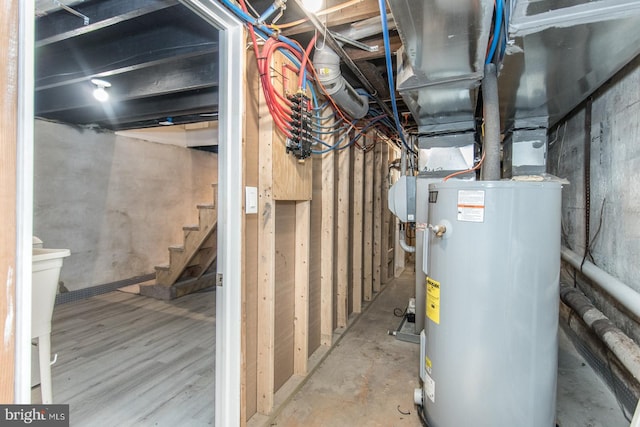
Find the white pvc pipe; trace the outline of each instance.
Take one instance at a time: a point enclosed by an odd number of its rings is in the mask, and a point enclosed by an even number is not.
[[[405,252],[410,253],[415,253],[417,247],[408,245],[405,240],[405,234],[402,230],[400,234],[400,238],[399,242],[401,247]]]
[[[640,400],[639,400],[635,410],[633,418],[630,424],[630,427],[640,427]]]
[[[580,271],[588,278],[605,291],[620,304],[635,316],[640,319],[640,294],[636,291],[598,267],[588,261],[583,262],[583,258],[566,247],[561,247],[561,258]]]

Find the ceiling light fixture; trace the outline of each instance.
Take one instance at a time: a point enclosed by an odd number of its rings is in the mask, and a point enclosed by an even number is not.
[[[105,102],[109,99],[109,95],[105,88],[111,87],[111,83],[103,80],[97,79],[91,79],[91,83],[95,85],[96,87],[93,92],[94,98],[100,102]]]
[[[302,3],[305,9],[310,12],[315,13],[316,13],[322,9],[324,1],[322,0],[302,0]]]

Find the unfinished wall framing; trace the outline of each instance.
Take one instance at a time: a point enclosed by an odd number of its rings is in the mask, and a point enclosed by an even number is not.
[[[248,53],[246,82],[247,87],[245,139],[244,185],[258,188],[258,214],[245,214],[244,228],[243,311],[242,339],[243,343],[242,422],[246,423],[254,414],[269,415],[276,404],[276,393],[289,389],[290,381],[297,381],[309,372],[309,359],[318,351],[332,347],[338,332],[353,320],[352,313],[361,313],[364,300],[371,300],[374,295],[371,281],[374,268],[374,228],[380,231],[377,240],[379,261],[377,267],[380,273],[382,263],[394,263],[381,232],[388,228],[383,222],[388,212],[385,198],[388,170],[385,144],[372,132],[360,141],[371,149],[364,151],[356,146],[337,152],[331,151],[300,162],[286,152],[282,137],[275,131],[261,92],[253,53]],[[290,192],[282,180],[290,180],[292,172],[283,173],[281,165],[288,162],[297,169],[295,189]],[[323,136],[328,143],[334,144],[333,136]],[[387,280],[379,276],[378,289]],[[369,277],[370,282],[368,294],[364,277]],[[378,157],[374,158],[374,151],[379,151]]]

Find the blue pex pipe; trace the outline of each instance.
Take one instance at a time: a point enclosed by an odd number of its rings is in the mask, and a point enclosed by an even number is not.
[[[392,106],[396,128],[402,142],[406,149],[413,153],[414,152],[411,147],[407,144],[402,127],[400,123],[395,95],[394,80],[393,75],[388,28],[387,21],[386,4],[385,0],[379,0],[380,13],[381,17],[385,52],[386,65],[388,77],[389,88],[391,96]]]

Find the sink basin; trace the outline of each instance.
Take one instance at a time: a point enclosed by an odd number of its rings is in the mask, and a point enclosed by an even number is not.
[[[50,363],[50,344],[51,322],[60,272],[63,262],[63,258],[70,255],[70,249],[46,249],[33,247],[32,256],[32,339],[38,338],[39,368],[42,399],[42,404],[52,404],[51,374]]]
[[[54,306],[60,272],[63,262],[63,258],[70,255],[70,249],[53,249],[33,248],[32,275],[32,338],[51,333],[51,319]]]

